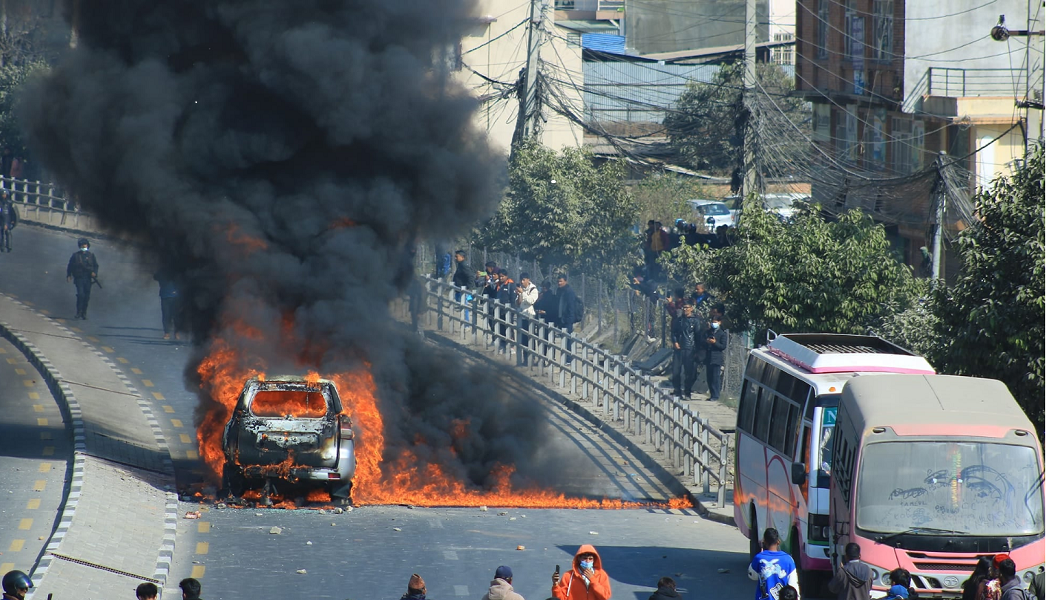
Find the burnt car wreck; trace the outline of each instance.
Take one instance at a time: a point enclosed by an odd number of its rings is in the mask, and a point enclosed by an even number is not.
[[[247,381],[224,431],[223,444],[225,463],[223,467],[222,496],[237,500],[247,491],[261,490],[261,503],[272,505],[270,496],[279,493],[278,484],[307,487],[324,485],[335,503],[348,505],[356,465],[352,419],[345,413],[334,383],[324,379],[310,381],[300,377],[273,377],[265,380],[253,379]]]

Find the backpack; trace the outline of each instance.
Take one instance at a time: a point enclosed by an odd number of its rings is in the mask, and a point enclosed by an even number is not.
[[[573,296],[574,298],[573,319],[574,323],[581,322],[584,317],[584,303],[582,299],[574,294]]]

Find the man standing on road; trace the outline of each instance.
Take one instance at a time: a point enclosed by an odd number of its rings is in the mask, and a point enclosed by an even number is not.
[[[851,542],[846,545],[845,556],[841,559],[842,563],[836,567],[834,576],[828,584],[828,590],[837,595],[838,600],[865,600],[870,597],[873,575],[870,567],[861,561],[861,550],[858,544]]]
[[[512,586],[512,580],[513,576],[511,568],[504,565],[497,568],[494,578],[490,584],[489,589],[482,600],[524,600],[523,596],[515,592]]]
[[[28,591],[33,585],[29,577],[22,571],[13,570],[5,574],[2,579],[3,600],[24,600]]]
[[[728,342],[728,331],[722,328],[722,321],[725,309],[723,304],[717,304],[711,310],[709,327],[706,332],[706,343],[707,347],[706,362],[707,383],[710,395],[709,400],[716,401],[720,398],[723,371],[725,363],[725,353]]]
[[[657,590],[650,596],[648,600],[682,600],[682,596],[676,590],[676,582],[671,578],[666,576],[659,579],[657,586]]]
[[[180,320],[178,316],[179,291],[176,277],[170,269],[164,268],[156,272],[153,277],[159,284],[159,292],[164,332],[163,340],[169,340],[172,333],[175,339],[180,339]]]
[[[690,299],[686,299],[683,305],[683,315],[673,320],[671,338],[673,343],[672,376],[674,395],[690,400],[692,393],[692,388],[697,375],[695,355],[698,349],[700,339],[704,336],[702,320],[694,313],[694,302]]]
[[[402,596],[400,600],[426,600],[427,596],[427,587],[422,577],[415,573],[411,577],[408,583],[408,588],[407,593]]]
[[[0,251],[12,252],[11,239],[12,231],[18,223],[19,217],[18,212],[7,191],[3,190],[0,194]]]
[[[566,274],[558,274],[558,288],[557,292],[558,296],[558,327],[568,333],[572,334],[575,322],[577,306],[576,307],[577,300],[575,292],[568,283],[568,278]],[[565,360],[566,366],[572,362],[572,337],[566,337],[566,348],[567,354]]]
[[[158,587],[152,583],[142,583],[136,588],[135,593],[138,600],[156,600],[158,593]]]
[[[73,281],[75,285],[77,298],[76,309],[76,319],[87,319],[87,310],[92,286],[98,271],[98,263],[93,253],[89,251],[90,244],[87,238],[79,238],[78,243],[79,251],[74,253],[69,260],[67,270],[67,282]]]
[[[573,559],[573,568],[563,574],[556,572],[552,575],[552,596],[560,600],[608,600],[612,597],[608,574],[604,571],[601,560],[594,546],[586,544],[580,547]]]
[[[200,600],[201,589],[202,589],[200,582],[194,578],[186,578],[180,581],[179,586],[182,592],[182,600]]]
[[[1007,558],[999,564],[1000,600],[1024,600],[1028,597],[1026,593],[1025,586],[1022,580],[1016,576],[1016,567],[1014,562],[1011,558]]]
[[[769,527],[765,530],[762,540],[762,551],[755,556],[748,568],[748,577],[758,582],[756,596],[757,600],[779,600],[780,592],[785,586],[789,585],[799,591],[798,577],[795,563],[790,555],[779,550],[780,541],[777,529]]]

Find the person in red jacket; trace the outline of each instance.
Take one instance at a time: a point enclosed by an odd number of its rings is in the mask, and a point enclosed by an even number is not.
[[[608,600],[612,597],[608,574],[604,571],[601,559],[594,546],[586,544],[580,547],[573,559],[573,569],[562,574],[554,573],[552,577],[552,596],[560,600]]]

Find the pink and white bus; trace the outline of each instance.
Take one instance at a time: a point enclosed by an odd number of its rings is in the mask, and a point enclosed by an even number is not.
[[[848,381],[840,398],[833,444],[833,471],[830,490],[832,553],[841,555],[848,541],[860,544],[862,558],[874,571],[873,597],[882,597],[889,586],[888,573],[898,567],[908,570],[921,598],[960,598],[962,585],[980,556],[1006,553],[1015,562],[1018,576],[1027,584],[1045,567],[1044,466],[1042,449],[1033,426],[1001,381],[941,375],[889,375]]]
[[[820,333],[777,335],[767,346],[752,350],[747,363],[738,412],[735,453],[734,515],[738,527],[750,540],[751,555],[757,552],[764,528],[775,527],[781,535],[781,548],[793,556],[803,584],[812,584],[810,573],[831,574],[829,539],[829,483],[833,468],[832,451],[837,406],[845,384],[857,378],[875,379],[879,373],[935,373],[928,361],[878,337]]]

